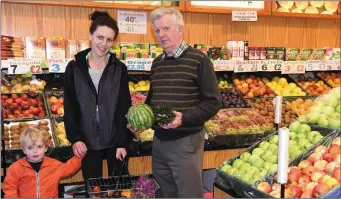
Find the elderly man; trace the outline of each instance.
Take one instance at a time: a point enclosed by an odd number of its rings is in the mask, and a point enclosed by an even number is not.
[[[203,197],[202,174],[202,169],[204,142],[204,123],[217,113],[221,106],[221,97],[212,63],[207,56],[198,50],[187,45],[183,39],[184,31],[184,23],[183,18],[180,12],[173,8],[164,8],[162,7],[155,10],[151,13],[151,20],[156,36],[164,51],[164,53],[158,56],[153,62],[151,72],[151,88],[146,99],[146,103],[153,107],[161,103],[169,105],[174,111],[175,117],[174,121],[166,125],[157,125],[153,127],[155,131],[152,153],[152,167],[155,177],[161,188],[162,196],[167,198],[186,197],[190,197],[194,198]]]

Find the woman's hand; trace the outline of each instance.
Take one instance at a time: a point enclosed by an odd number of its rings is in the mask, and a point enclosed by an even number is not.
[[[117,148],[116,153],[116,159],[118,159],[122,161],[125,157],[126,157],[127,153],[125,148]]]

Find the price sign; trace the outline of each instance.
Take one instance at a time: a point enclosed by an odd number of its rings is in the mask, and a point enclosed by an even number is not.
[[[153,58],[141,58],[137,59],[126,59],[126,63],[128,70],[134,70],[149,71],[151,70],[151,66],[153,61]]]
[[[49,59],[48,62],[49,72],[52,73],[64,73],[68,62],[67,63],[66,59]]]
[[[308,61],[307,62],[307,66],[306,71],[322,71],[331,70],[333,62],[328,61],[316,60],[310,60]]]
[[[234,71],[235,73],[246,72],[258,72],[258,65],[262,64],[261,63],[260,60],[249,60],[239,61],[238,59],[235,63]]]
[[[235,62],[234,60],[214,60],[213,63],[215,71],[232,71],[234,70],[234,66]]]
[[[143,12],[138,12],[128,11],[118,10],[117,15],[118,22],[118,26],[120,31],[120,33],[124,33],[141,34],[147,34],[147,13]]]
[[[282,66],[283,62],[282,60],[261,60],[260,66],[259,64],[258,67],[258,71],[269,72],[277,71],[281,71],[282,70]]]
[[[9,74],[25,74],[29,75],[36,74],[42,74],[41,64],[41,60],[29,59],[23,59],[19,60],[13,60],[9,61],[8,75]]]
[[[340,64],[341,60],[330,60],[331,62],[331,70],[336,70],[340,71],[341,69],[340,68]]]
[[[305,73],[306,63],[305,61],[286,61],[284,62],[283,63],[282,72],[280,73],[285,74],[298,74]]]

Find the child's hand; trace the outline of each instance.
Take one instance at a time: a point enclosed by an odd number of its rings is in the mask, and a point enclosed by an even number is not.
[[[77,156],[81,158],[85,158],[83,157],[85,156],[87,152],[87,148],[86,146],[83,142],[79,141],[75,143],[74,143],[72,147],[73,149],[73,153]]]

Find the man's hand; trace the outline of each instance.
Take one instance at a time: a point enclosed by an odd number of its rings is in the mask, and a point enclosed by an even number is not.
[[[125,148],[117,148],[116,153],[116,159],[118,159],[122,161],[125,157],[126,157],[127,153]]]
[[[77,156],[81,158],[85,158],[83,157],[85,156],[87,152],[87,148],[85,144],[83,142],[79,141],[77,142],[72,145],[73,151],[73,153]]]
[[[162,126],[160,125],[162,128],[167,129],[173,129],[177,128],[182,125],[182,114],[183,113],[174,111],[173,114],[174,112],[175,116],[174,120],[170,123]]]
[[[127,128],[133,133],[137,136],[138,136],[138,133],[139,135],[142,131],[132,128],[130,124],[127,124]]]

